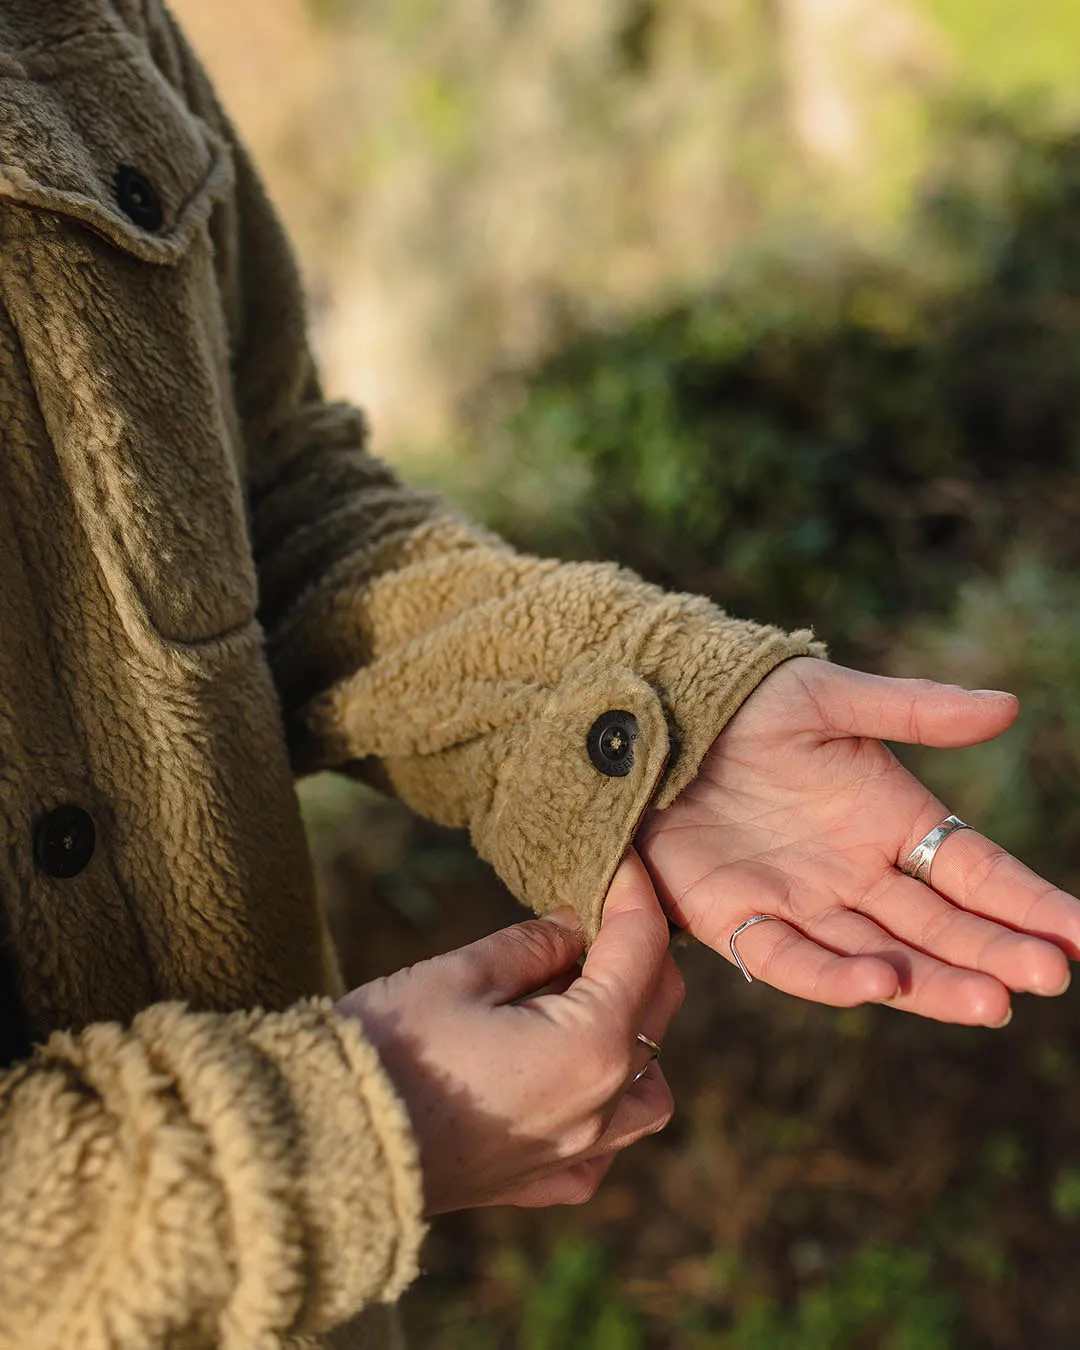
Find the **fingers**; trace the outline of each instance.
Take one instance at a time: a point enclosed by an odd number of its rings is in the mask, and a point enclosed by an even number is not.
[[[483,998],[493,1005],[509,1003],[556,981],[570,972],[584,949],[584,938],[577,917],[572,910],[564,909],[542,919],[515,924],[442,958],[457,976],[464,991],[474,997]]]
[[[639,1030],[653,1041],[662,1043],[671,1022],[681,1008],[685,997],[685,980],[670,952],[665,952],[657,984],[643,1015]]]
[[[581,1204],[591,1199],[619,1153],[644,1138],[661,1132],[672,1119],[674,1103],[668,1083],[658,1065],[653,1062],[647,1074],[625,1092],[619,1101],[605,1129],[583,1155],[570,1164],[557,1165],[552,1171],[492,1200],[490,1204],[511,1204],[523,1207],[541,1207],[560,1204]]]
[[[786,993],[835,1007],[854,1007],[865,1003],[889,1001],[900,993],[901,979],[894,964],[876,953],[867,955],[828,950],[779,919],[772,919],[745,930],[736,940],[738,953],[751,976]],[[730,957],[728,943],[716,948]]]
[[[575,1164],[529,1182],[486,1202],[488,1206],[503,1205],[530,1208],[539,1208],[560,1205],[581,1205],[592,1199],[614,1162],[616,1154],[604,1156]]]
[[[647,871],[633,848],[626,855],[615,876],[606,899],[600,931],[585,960],[582,975],[564,997],[598,1004],[612,1017],[616,1026],[636,1034],[657,983],[668,949],[668,927]]]
[[[605,1129],[587,1156],[596,1156],[624,1149],[643,1138],[662,1131],[670,1121],[674,1112],[674,1101],[665,1076],[658,1062],[653,1060],[644,1076],[632,1083],[618,1100]]]
[[[940,747],[962,747],[992,739],[1011,726],[1020,709],[1015,695],[999,691],[971,691],[927,680],[897,679],[870,674],[827,663],[817,663],[818,668],[807,671],[802,677],[827,729],[837,734]]]
[[[1067,958],[1057,946],[1027,932],[1018,932],[958,907],[923,884],[895,872],[858,905],[859,911],[905,942],[948,964],[991,975],[1013,991],[1050,995],[1062,992],[1070,980]]]
[[[746,931],[738,940],[739,952],[752,975],[780,990],[832,1006],[850,1006],[877,1001],[936,1020],[971,1025],[994,1027],[1002,1025],[1010,1014],[1009,992],[1000,980],[976,970],[958,969],[906,944],[863,915],[838,907],[813,917],[804,936],[781,921],[765,922]]]
[[[908,945],[862,914],[836,907],[814,917],[808,924],[807,935],[836,953],[871,956],[891,964],[899,980],[899,990],[889,1002],[891,1006],[936,1020],[966,1025],[995,1027],[1003,1025],[1010,1015],[1009,992],[998,979],[978,971],[958,969]]]
[[[952,834],[942,843],[932,862],[931,880],[934,890],[965,910],[1055,944],[1073,959],[1080,959],[1080,901],[1042,879],[999,846],[973,830],[967,829]],[[1062,993],[1068,981],[1068,970],[1063,960],[1032,948],[1028,954],[1030,966],[1022,987],[1038,994]]]

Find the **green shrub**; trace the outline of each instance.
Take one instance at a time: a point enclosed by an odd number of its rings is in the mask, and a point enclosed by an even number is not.
[[[838,255],[825,264],[757,263],[725,286],[614,331],[578,334],[538,370],[493,387],[468,471],[487,519],[529,548],[581,556],[614,556],[663,583],[711,592],[735,610],[789,623],[813,622],[844,654],[876,653],[884,632],[912,613],[945,612],[963,580],[996,570],[1015,541],[1037,539],[1057,565],[1073,565],[1078,545],[1072,523],[1080,443],[1080,140],[1022,132],[995,115],[970,115],[927,187],[909,265]]]
[[[954,1301],[933,1280],[930,1257],[922,1253],[896,1247],[876,1246],[859,1251],[824,1284],[801,1295],[791,1312],[774,1303],[761,1303],[749,1310],[733,1330],[716,1341],[716,1350],[852,1350],[871,1345],[877,1350],[952,1350],[957,1317]]]
[[[609,1272],[609,1260],[603,1248],[590,1241],[565,1241],[556,1247],[549,1261],[536,1278],[525,1301],[518,1344],[521,1350],[641,1350],[643,1339],[637,1320],[612,1283]]]

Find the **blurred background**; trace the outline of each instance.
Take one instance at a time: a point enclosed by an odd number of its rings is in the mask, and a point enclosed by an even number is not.
[[[951,807],[1065,887],[1080,892],[1080,10],[1073,0],[340,0],[172,0],[258,158],[301,253],[328,389],[369,409],[379,451],[530,550],[617,558],[663,584],[707,592],[745,616],[816,627],[839,659],[872,669],[1016,690],[1024,706],[1018,726],[988,748],[906,756]],[[1019,998],[1012,1027],[996,1034],[937,1026],[877,1008],[842,1013],[810,1007],[743,980],[721,959],[694,948],[681,955],[691,992],[664,1054],[680,1111],[667,1133],[622,1157],[596,1202],[580,1212],[478,1212],[439,1221],[405,1310],[414,1346],[439,1350],[1064,1350],[1080,1344],[1080,994],[1043,1004]],[[369,978],[522,917],[464,840],[352,785],[326,778],[303,787],[324,890],[352,982]]]

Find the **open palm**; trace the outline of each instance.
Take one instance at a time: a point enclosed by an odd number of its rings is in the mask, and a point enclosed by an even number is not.
[[[636,842],[672,921],[730,959],[730,935],[748,918],[764,912],[778,920],[749,927],[738,939],[738,953],[753,976],[791,994],[840,1007],[878,1000],[943,1021],[998,1027],[1010,1017],[1010,991],[1057,994],[1069,985],[1068,957],[1080,958],[1080,902],[1049,884],[974,830],[961,830],[944,841],[933,862],[932,889],[900,873],[897,865],[950,811],[897,761],[881,740],[955,748],[991,739],[1012,724],[1019,708],[1014,696],[869,675],[803,657],[785,663],[764,680],[716,740],[694,781],[668,810],[648,813]]]

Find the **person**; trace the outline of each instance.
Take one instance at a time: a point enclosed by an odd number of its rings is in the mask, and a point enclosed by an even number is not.
[[[434,496],[411,489],[367,452],[361,414],[324,399],[307,345],[301,288],[277,219],[200,66],[160,0],[8,0],[0,12],[0,476],[0,888],[5,926],[0,1104],[0,1345],[14,1347],[279,1347],[392,1342],[381,1315],[415,1276],[426,1215],[475,1204],[568,1204],[589,1197],[617,1152],[667,1121],[672,1100],[653,1055],[682,996],[664,916],[778,989],[840,1007],[876,1000],[928,1017],[993,1027],[1008,1020],[1011,992],[1060,993],[1080,947],[1080,906],[971,829],[932,835],[947,809],[898,765],[881,740],[959,747],[999,734],[1017,715],[1011,696],[880,677],[832,666],[812,637],[730,617],[704,598],[665,594],[616,567],[522,557]],[[319,769],[362,775],[435,820],[468,827],[475,846],[539,918],[346,994],[313,887],[293,779]]]

